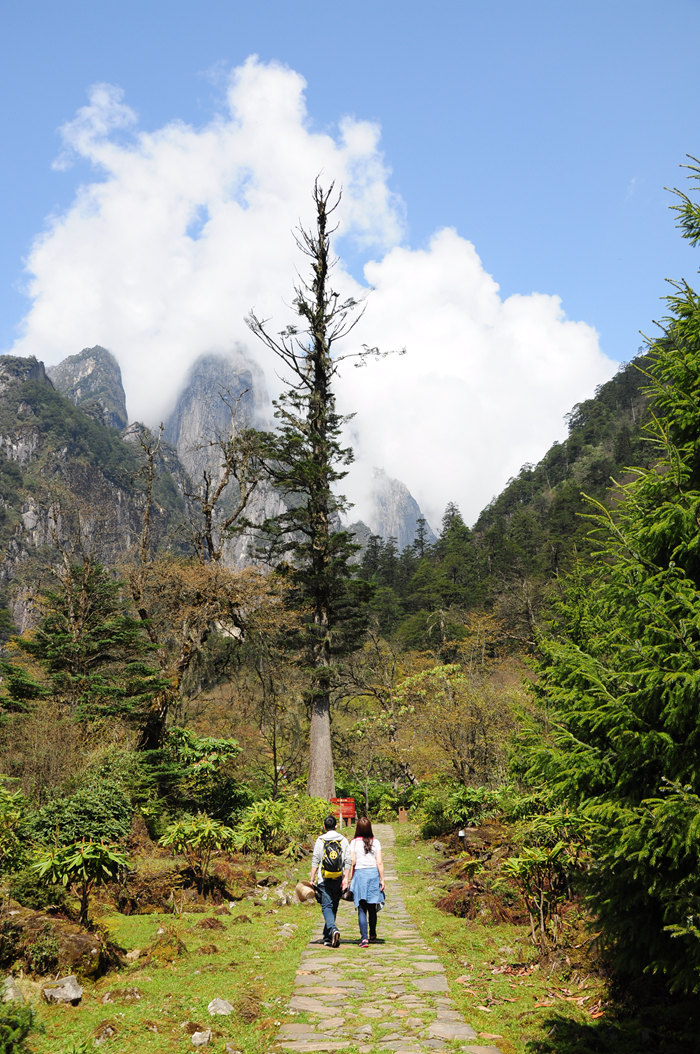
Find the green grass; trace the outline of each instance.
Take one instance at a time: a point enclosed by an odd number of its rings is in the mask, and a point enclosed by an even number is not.
[[[244,900],[235,905],[231,915],[214,915],[213,909],[203,914],[121,916],[114,912],[103,912],[98,920],[125,950],[148,949],[160,926],[176,934],[187,947],[187,953],[170,963],[145,962],[143,958],[94,982],[83,982],[84,994],[79,1007],[47,1007],[40,998],[40,982],[28,993],[36,1005],[38,1022],[45,1032],[32,1034],[28,1045],[33,1054],[70,1054],[84,1043],[91,1050],[95,1034],[106,1021],[118,1030],[105,1046],[113,1054],[167,1054],[194,1049],[182,1023],[189,1021],[213,1030],[214,1038],[206,1050],[223,1053],[227,1042],[244,1054],[265,1054],[285,1015],[301,953],[318,921],[315,912],[306,905],[291,905],[277,909]],[[206,1007],[216,996],[229,1001],[236,1009],[230,1017],[211,1017]],[[101,1001],[107,992],[136,987],[142,996],[134,1003],[119,997],[107,1005]],[[222,922],[223,929],[202,929],[201,920],[213,917]],[[297,927],[292,937],[279,936],[280,923],[291,923]],[[236,915],[247,914],[251,923],[235,923]],[[198,950],[213,945],[217,952]]]
[[[79,1007],[47,1007],[41,999],[41,980],[20,979],[20,987],[36,1008],[40,1032],[31,1032],[26,1048],[33,1054],[82,1054],[94,1049],[95,1033],[108,1021],[117,1031],[103,1048],[115,1054],[169,1054],[193,1050],[190,1036],[181,1026],[189,1021],[213,1030],[214,1038],[205,1050],[223,1054],[227,1043],[243,1054],[267,1054],[283,1021],[306,1021],[307,1013],[287,1011],[301,955],[319,921],[316,904],[279,907],[246,899],[236,903],[230,915],[216,915],[213,908],[201,914],[123,916],[108,908],[93,907],[97,920],[126,951],[149,948],[160,926],[173,932],[187,946],[187,953],[169,963],[146,962],[145,957],[92,983],[83,981],[84,995]],[[443,878],[435,873],[435,864],[443,858],[408,825],[397,825],[396,859],[406,906],[428,947],[445,965],[452,1001],[480,1036],[476,1043],[496,1046],[505,1054],[636,1054],[642,1049],[652,1054],[658,1049],[642,1037],[659,1032],[658,1022],[619,1022],[611,1007],[599,1021],[589,1012],[606,994],[598,977],[578,976],[570,969],[549,969],[538,965],[527,927],[466,921],[439,911],[435,904],[443,892]],[[226,998],[237,1010],[229,1017],[210,1017],[207,1006],[214,997]],[[101,1001],[108,991],[138,988],[142,998],[134,1003],[119,997],[107,1005]],[[199,925],[205,918],[217,918],[224,928],[207,929]],[[671,1021],[667,1036],[681,1037],[686,1028]],[[361,1004],[361,998],[349,995],[343,1010],[350,1011]],[[297,925],[292,937],[279,936],[282,923]],[[238,915],[248,915],[250,923],[235,923]],[[679,1052],[698,1048],[675,1045]],[[376,1029],[371,1043],[381,1041]]]
[[[442,877],[436,877],[434,867],[443,857],[437,853],[430,841],[421,841],[412,825],[396,825],[397,838],[395,852],[406,905],[430,951],[439,957],[446,969],[451,997],[468,1022],[479,1034],[481,1043],[498,1046],[504,1054],[527,1054],[528,1042],[546,1037],[553,1010],[570,1020],[583,1023],[592,1019],[584,1008],[596,1005],[604,993],[598,978],[567,977],[561,970],[550,972],[538,966],[528,927],[470,921],[445,914],[434,905],[443,893]],[[584,1000],[582,1008],[574,1000]]]

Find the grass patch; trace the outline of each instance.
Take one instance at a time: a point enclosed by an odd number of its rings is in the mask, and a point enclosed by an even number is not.
[[[32,1033],[29,1043],[32,1054],[71,1054],[78,1049],[93,1049],[94,1040],[108,1024],[114,1031],[105,1047],[113,1054],[172,1054],[173,1050],[192,1050],[190,1035],[194,1025],[213,1029],[213,1040],[206,1050],[223,1051],[227,1042],[244,1054],[266,1054],[286,1013],[301,953],[319,919],[311,906],[294,904],[277,908],[245,900],[236,904],[230,914],[217,914],[215,910],[177,915],[136,915],[127,917],[105,909],[98,920],[127,952],[140,948],[142,955],[133,963],[93,982],[83,982],[84,994],[80,1006],[47,1007],[40,998],[40,984],[33,984],[27,994],[36,1007],[38,1024],[45,1031]],[[234,1007],[233,1015],[212,1017],[206,1007],[216,997],[229,1001]],[[160,928],[168,932],[164,957],[157,957],[155,942]],[[166,952],[180,941],[187,951],[170,957]],[[279,932],[286,922],[297,928],[288,937]],[[223,925],[209,928],[205,920],[215,920]],[[251,921],[236,923],[239,915],[245,915]]]

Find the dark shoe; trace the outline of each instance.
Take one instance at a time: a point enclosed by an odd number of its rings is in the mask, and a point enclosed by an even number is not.
[[[340,932],[337,928],[333,933],[331,939],[331,946],[335,948],[339,947],[340,941]]]
[[[323,946],[328,947],[332,947],[332,944],[330,940],[326,940],[324,939],[322,943],[323,943]]]
[[[375,934],[370,934],[369,937],[369,942],[373,942],[372,943],[377,941],[377,935]]]

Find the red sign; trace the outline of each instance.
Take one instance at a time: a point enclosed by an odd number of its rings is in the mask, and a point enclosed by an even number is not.
[[[343,821],[349,821],[355,818],[356,813],[355,808],[355,798],[330,798],[331,812]]]

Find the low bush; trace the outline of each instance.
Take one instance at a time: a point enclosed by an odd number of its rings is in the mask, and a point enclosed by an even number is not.
[[[62,883],[65,887],[71,887],[80,900],[80,923],[85,926],[89,926],[89,898],[94,888],[116,878],[119,870],[129,865],[119,847],[101,842],[83,840],[42,852],[32,866],[37,875],[46,881]]]
[[[25,829],[26,801],[20,792],[12,792],[0,781],[0,873],[8,874],[22,866],[26,856],[26,833]]]
[[[106,778],[100,780],[96,778],[91,780],[72,795],[48,803],[27,817],[26,826],[30,840],[43,846],[66,845],[84,840],[124,843],[129,835],[133,810],[130,798],[121,780]]]
[[[240,851],[258,853],[283,853],[288,856],[295,857],[306,851],[322,829],[324,819],[330,807],[325,799],[313,798],[301,794],[275,800],[266,799],[256,802],[243,811],[235,832],[235,847]]]
[[[496,813],[500,810],[504,792],[483,787],[466,787],[460,784],[447,784],[440,786],[432,785],[427,788],[421,806],[423,821],[421,825],[421,834],[423,838],[436,837],[450,832],[460,826],[475,826]]]
[[[200,893],[205,894],[208,887],[212,858],[214,853],[224,850],[229,850],[235,847],[235,838],[233,830],[222,823],[205,815],[200,815],[179,820],[168,827],[159,844],[185,857],[194,875]]]
[[[47,927],[36,936],[34,940],[27,946],[26,955],[28,968],[35,974],[44,975],[55,972],[59,966],[59,943],[54,933]]]
[[[0,1004],[0,1054],[20,1054],[27,1049],[24,1041],[34,1026],[35,1013],[32,1007],[18,1002],[10,1002],[5,1004]]]
[[[19,927],[12,917],[4,916],[0,919],[0,967],[7,969],[11,967],[22,958],[24,950],[24,943],[21,931]]]
[[[235,834],[235,847],[243,852],[282,853],[288,846],[288,809],[282,800],[263,799],[254,803],[243,811]]]
[[[39,911],[45,911],[51,909],[64,909],[66,904],[66,890],[60,883],[49,882],[41,878],[32,867],[27,867],[12,875],[8,886],[8,890],[11,898],[23,906]]]

